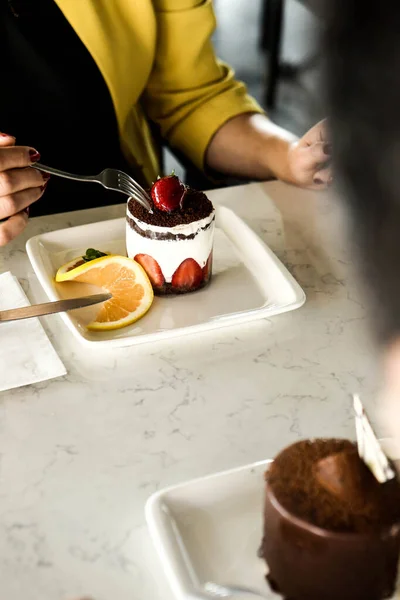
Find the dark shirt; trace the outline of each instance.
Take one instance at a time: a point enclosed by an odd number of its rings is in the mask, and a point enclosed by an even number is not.
[[[53,0],[0,0],[0,72],[1,78],[0,101],[0,131],[16,136],[18,145],[28,145],[40,151],[41,163],[74,173],[96,174],[108,167],[119,168],[135,176],[121,152],[115,111],[108,89],[100,72],[90,54]],[[43,197],[31,206],[30,214],[34,216],[124,202],[123,194],[107,191],[97,184],[72,182],[52,176]]]

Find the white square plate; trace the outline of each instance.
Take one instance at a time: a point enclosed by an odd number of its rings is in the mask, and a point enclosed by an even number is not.
[[[151,535],[173,593],[180,600],[187,600],[193,592],[208,581],[224,584],[238,585],[253,589],[268,597],[277,598],[270,590],[265,578],[267,570],[265,562],[256,556],[261,542],[264,481],[263,476],[271,461],[263,461],[257,463],[196,480],[163,490],[151,496],[146,505],[146,518]]]
[[[266,460],[194,480],[162,490],[152,495],[146,503],[145,512],[150,534],[159,556],[165,573],[174,595],[180,600],[191,600],[193,592],[209,581],[222,585],[236,585],[251,589],[272,600],[282,600],[281,596],[273,593],[266,582],[267,567],[264,561],[256,555],[261,543],[263,524],[264,475],[272,461]],[[380,440],[385,452],[397,462],[400,449],[400,441],[393,438],[386,438]],[[399,586],[392,600],[400,600]],[[250,600],[251,595],[245,594],[242,600]]]
[[[225,207],[218,207],[214,246],[213,279],[209,286],[195,293],[174,297],[156,297],[149,313],[137,323],[119,330],[107,332],[89,332],[85,326],[99,308],[94,307],[60,315],[73,334],[82,342],[88,345],[124,346],[174,337],[267,317],[298,308],[305,302],[305,295],[302,289],[275,255],[260,239],[232,210]],[[27,252],[33,268],[49,299],[54,300],[94,292],[82,284],[54,284],[54,275],[61,265],[84,253],[89,246],[104,251],[126,255],[125,242],[125,218],[65,229],[35,236],[27,242]]]

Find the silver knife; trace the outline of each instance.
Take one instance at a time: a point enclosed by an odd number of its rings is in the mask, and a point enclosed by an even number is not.
[[[109,300],[113,295],[109,293],[104,293],[93,295],[56,301],[39,304],[18,308],[0,311],[0,323],[2,322],[42,316],[62,312],[68,311],[89,306]]]

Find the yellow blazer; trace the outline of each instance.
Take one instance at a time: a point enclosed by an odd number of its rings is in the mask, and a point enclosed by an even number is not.
[[[227,120],[241,113],[262,111],[257,103],[247,95],[245,86],[235,80],[231,69],[216,59],[209,39],[216,25],[211,0],[55,0],[57,4],[93,57],[110,91],[117,118],[122,148],[129,161],[140,167],[148,183],[154,181],[159,172],[158,148],[150,131],[148,120],[155,122],[170,145],[186,155],[197,167],[203,168],[206,149],[214,134]]]

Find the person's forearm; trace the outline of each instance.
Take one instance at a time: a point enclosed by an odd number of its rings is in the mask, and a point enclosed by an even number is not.
[[[298,139],[295,136],[272,123],[266,116],[259,114],[242,114],[226,122],[217,132],[210,143],[206,155],[206,167],[218,172],[245,178],[265,180],[277,177],[286,179],[287,160],[289,145]]]

